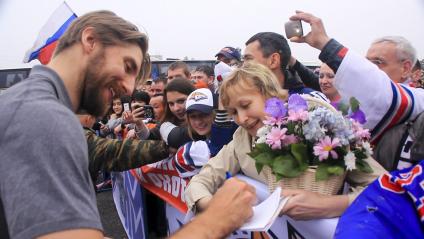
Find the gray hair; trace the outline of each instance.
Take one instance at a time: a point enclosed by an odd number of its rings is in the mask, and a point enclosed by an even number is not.
[[[387,42],[392,43],[396,45],[397,55],[398,60],[402,61],[407,59],[411,61],[414,65],[417,59],[416,52],[416,50],[409,41],[405,38],[401,36],[386,36],[376,39],[372,44],[382,43],[383,42]]]

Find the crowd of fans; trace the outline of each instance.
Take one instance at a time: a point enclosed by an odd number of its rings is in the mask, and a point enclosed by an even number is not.
[[[251,149],[251,141],[255,136],[264,116],[264,100],[270,97],[286,98],[289,94],[306,94],[336,104],[353,96],[357,98],[368,118],[366,126],[371,132],[374,145],[378,148],[388,132],[418,117],[424,109],[424,90],[423,61],[419,61],[414,48],[408,40],[400,36],[389,36],[380,38],[371,43],[366,57],[354,54],[355,49],[349,49],[326,35],[322,22],[310,14],[299,12],[293,18],[312,24],[310,33],[306,37],[290,40],[305,43],[320,50],[321,65],[316,71],[304,66],[294,56],[285,37],[275,32],[260,32],[248,39],[242,56],[240,50],[233,47],[226,46],[215,55],[217,62],[215,69],[205,64],[192,69],[182,61],[176,61],[170,65],[165,76],[154,79],[144,77],[125,94],[120,94],[114,87],[111,102],[102,102],[109,108],[107,114],[95,114],[82,104],[71,107],[78,115],[88,144],[88,165],[91,181],[96,182],[99,172],[103,174],[103,182],[94,186],[98,192],[111,188],[110,172],[127,170],[162,160],[174,160],[181,178],[192,178],[186,192],[186,199],[189,210],[205,212],[186,227],[193,234],[188,236],[184,229],[176,234],[175,238],[201,238],[203,225],[213,224],[217,229],[217,237],[225,236],[242,224],[251,214],[250,206],[254,201],[254,192],[251,187],[235,179],[225,181],[225,172],[240,173],[264,182],[263,176],[257,173],[252,159],[247,156]],[[367,175],[352,174],[347,177],[351,186],[348,195],[325,196],[305,191],[284,191],[285,196],[293,196],[282,213],[296,219],[328,218],[341,216],[346,209],[368,184],[387,171],[406,168],[417,163],[399,152],[389,155],[385,151],[376,155],[370,162],[374,172]],[[24,230],[13,225],[23,216],[11,213],[10,199],[2,192],[1,197],[5,210],[8,232],[12,236],[32,237],[67,229],[56,226],[52,232],[46,229],[20,234]],[[148,214],[164,219],[155,222],[162,225],[149,225],[149,230],[162,237],[167,235],[164,205],[155,195],[150,194],[152,206],[147,206]],[[75,45],[81,45],[89,49],[89,37],[83,38],[90,32],[83,32]],[[61,62],[58,51],[50,66],[61,78],[61,68],[54,68]],[[410,140],[403,137],[395,140],[403,151]],[[143,59],[149,58],[146,52],[147,39],[145,43],[137,43],[135,47],[141,47]],[[225,202],[223,196],[233,200],[220,208],[218,204]],[[177,155],[188,155],[192,160],[179,160]],[[101,230],[97,224],[89,224],[89,228]],[[6,97],[15,92],[11,89],[1,96]],[[73,24],[84,29],[83,21]],[[227,217],[226,221],[218,222],[220,217]],[[388,156],[396,158],[388,164]],[[2,102],[0,109],[8,107]],[[227,209],[231,216],[221,211]],[[71,95],[71,104],[76,104]],[[78,31],[72,27],[67,31]],[[196,150],[196,155],[190,155],[192,151]],[[119,37],[112,42],[123,40]]]

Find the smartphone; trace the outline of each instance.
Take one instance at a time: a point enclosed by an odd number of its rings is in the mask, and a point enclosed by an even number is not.
[[[130,103],[123,103],[124,112],[125,111],[131,111]]]
[[[143,106],[144,114],[144,118],[148,118],[152,119],[154,118],[154,114],[153,107],[150,105],[145,105]]]
[[[285,23],[285,31],[287,39],[289,39],[293,37],[299,37],[303,36],[303,31],[302,24],[300,20],[296,20],[298,21],[290,21]]]
[[[132,105],[132,109],[133,111],[141,107],[143,107],[137,103],[133,104]]]

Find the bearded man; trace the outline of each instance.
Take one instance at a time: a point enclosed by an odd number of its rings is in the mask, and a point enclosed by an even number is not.
[[[97,11],[82,16],[75,20],[60,40],[53,57],[47,66],[35,66],[27,79],[5,91],[0,97],[1,120],[0,149],[1,154],[0,179],[0,238],[103,238],[101,223],[96,204],[95,196],[88,170],[87,144],[80,124],[74,113],[81,110],[95,116],[103,116],[111,105],[113,95],[132,94],[136,81],[143,72],[144,64],[148,63],[147,51],[148,45],[147,37],[138,30],[136,26],[108,11]]]

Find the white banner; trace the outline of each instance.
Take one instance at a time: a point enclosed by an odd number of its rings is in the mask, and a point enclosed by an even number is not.
[[[254,239],[258,238],[287,239],[299,238],[312,239],[324,239],[333,238],[337,224],[339,218],[302,221],[296,221],[286,216],[278,218],[267,232],[234,231],[229,238],[236,239]],[[166,212],[171,235],[172,234],[184,225],[185,214],[182,213],[178,210],[168,204],[167,203]],[[268,197],[269,193],[266,185],[247,177],[241,175],[237,175],[238,178],[247,182],[256,188],[258,199],[260,201]]]

